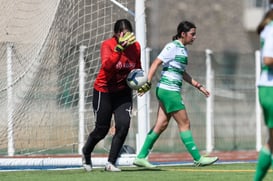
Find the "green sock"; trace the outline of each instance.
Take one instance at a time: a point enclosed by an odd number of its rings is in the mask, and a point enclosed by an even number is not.
[[[270,150],[264,147],[260,150],[258,158],[258,161],[256,167],[256,172],[254,177],[254,181],[259,181],[263,179],[266,174],[268,169],[270,168],[272,160],[271,161],[272,157],[271,159],[271,154]]]
[[[193,139],[192,134],[190,130],[188,130],[186,131],[180,132],[180,137],[182,141],[186,147],[189,153],[190,153],[194,160],[198,161],[201,157],[201,156],[197,147]]]
[[[146,158],[148,155],[156,140],[157,140],[159,136],[160,135],[156,133],[152,130],[151,129],[147,136],[143,145],[140,152],[137,157],[138,158]]]
[[[271,152],[271,165],[273,169],[273,156]]]

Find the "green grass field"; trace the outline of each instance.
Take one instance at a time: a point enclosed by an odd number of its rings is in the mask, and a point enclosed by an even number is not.
[[[255,163],[238,163],[236,164],[216,164],[211,166],[205,167],[181,166],[170,166],[158,167],[158,169],[153,170],[149,170],[141,168],[133,167],[122,167],[122,172],[115,173],[111,172],[107,172],[103,171],[103,168],[96,168],[91,172],[86,172],[82,169],[66,170],[56,170],[22,171],[0,172],[0,181],[42,181],[104,181],[102,180],[111,181],[180,181],[184,180],[195,181],[218,181],[222,180],[239,181],[249,181],[253,180],[253,175],[255,171]],[[273,180],[273,174],[271,169],[270,171],[266,176],[265,181]]]

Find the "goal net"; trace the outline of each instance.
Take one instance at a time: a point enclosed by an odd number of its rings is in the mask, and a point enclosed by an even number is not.
[[[1,66],[0,77],[0,151],[1,155],[21,155],[78,154],[80,149],[79,144],[79,75],[80,46],[85,46],[81,54],[84,61],[84,108],[80,111],[84,112],[84,135],[85,139],[94,126],[92,107],[92,87],[94,79],[100,67],[100,43],[113,35],[113,26],[116,20],[122,18],[128,18],[134,25],[134,17],[108,0],[49,0],[45,1],[17,0],[10,0],[0,4],[1,18],[0,23],[1,27],[0,38],[0,62]],[[117,1],[129,9],[134,9],[134,1],[124,0]],[[105,143],[100,143],[95,150],[99,153],[104,153],[108,149]],[[130,139],[133,144],[134,139]]]

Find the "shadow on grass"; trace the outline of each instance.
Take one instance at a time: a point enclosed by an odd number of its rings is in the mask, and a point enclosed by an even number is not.
[[[146,171],[166,171],[166,170],[159,168],[144,168],[138,167],[134,167],[132,168],[126,168],[122,169],[122,172],[131,172]]]

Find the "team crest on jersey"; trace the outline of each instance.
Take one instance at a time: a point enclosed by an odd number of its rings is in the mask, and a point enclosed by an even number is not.
[[[167,46],[166,49],[167,50],[169,51],[171,48],[171,46]]]
[[[185,49],[181,49],[181,53],[182,55],[187,57],[188,55],[186,50]]]

